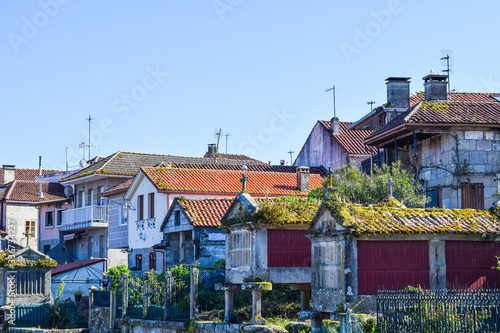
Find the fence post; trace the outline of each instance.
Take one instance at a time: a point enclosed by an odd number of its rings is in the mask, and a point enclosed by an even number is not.
[[[147,316],[147,311],[149,304],[149,279],[149,272],[144,272],[143,275],[143,318],[146,318]]]
[[[127,273],[123,273],[122,278],[122,318],[125,318],[126,316],[127,309],[128,305],[128,275]]]
[[[164,317],[166,320],[169,319],[169,313],[171,302],[170,302],[172,283],[172,273],[167,271],[166,273],[165,271],[165,308]]]
[[[193,318],[196,310],[196,305],[198,289],[198,276],[199,272],[197,268],[193,267],[191,271],[190,280],[190,319]]]

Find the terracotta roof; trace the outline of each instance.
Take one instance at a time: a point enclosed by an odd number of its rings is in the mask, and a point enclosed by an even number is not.
[[[15,168],[15,179],[18,180],[35,181],[35,177],[39,175],[39,169],[38,169],[37,169]],[[61,172],[63,171],[55,170],[48,170],[42,169],[42,175],[52,174],[53,173]],[[0,185],[4,184],[3,183],[4,175],[4,168],[0,166]]]
[[[65,200],[68,200],[64,193],[64,186],[58,183],[50,182],[26,181],[16,180],[6,185],[4,189],[0,191],[0,200],[5,201],[20,201],[30,203],[41,203]],[[42,183],[43,198],[39,198],[40,187],[40,183]]]
[[[199,169],[227,170],[241,171],[242,165],[213,164],[170,164],[169,167],[176,168]],[[254,164],[246,165],[249,171],[273,172],[292,173],[296,174],[296,168],[298,167],[287,165],[270,165],[265,163],[263,164]],[[310,173],[315,174],[326,175],[324,171],[319,167],[310,167]]]
[[[423,233],[431,234],[436,233],[482,234],[500,234],[500,219],[486,210],[460,209],[445,210],[431,209],[390,208],[384,207],[366,207],[353,205],[351,212],[351,221],[344,222],[344,226],[360,234],[371,234],[404,233],[408,234]]]
[[[237,194],[241,192],[242,186],[240,180],[242,176],[242,171],[203,169],[165,168],[144,167],[140,168],[155,186],[159,190],[177,192],[193,192]],[[271,195],[269,196],[297,195],[302,196],[306,194],[297,189],[297,177],[295,173],[262,172],[252,171],[247,171],[248,178],[247,185],[247,192],[253,195],[262,196]],[[310,174],[310,189],[317,187],[322,186],[322,177],[318,174]]]
[[[194,226],[211,227],[217,227],[221,225],[220,220],[234,199],[193,199],[177,198],[177,201],[184,211]]]
[[[403,124],[420,124],[424,125],[429,124],[456,125],[500,125],[500,103],[496,102],[470,102],[448,101],[424,101],[417,104],[409,110],[403,113],[384,126],[383,128],[372,134],[366,139],[368,139]]]
[[[339,135],[333,135],[346,150],[349,154],[370,155],[370,152],[376,153],[376,149],[372,147],[364,147],[363,140],[370,135],[374,131],[370,130],[348,130],[346,129],[354,123],[351,122],[339,122]],[[326,130],[331,131],[331,122],[329,121],[320,120],[319,122]]]
[[[102,258],[98,258],[100,259],[89,259],[70,263],[57,266],[51,270],[51,274],[52,276],[60,274],[74,269],[81,268],[95,264],[106,260]]]
[[[128,179],[123,182],[119,183],[105,191],[102,192],[101,195],[108,195],[116,193],[123,192],[127,191],[130,186],[131,185],[134,178],[129,178],[131,179]]]
[[[129,176],[133,176],[139,171],[140,167],[152,167],[162,164],[225,164],[242,165],[242,160],[224,159],[209,158],[189,157],[168,155],[150,154],[127,152],[123,152],[119,151],[81,170],[66,178],[61,180],[64,181],[78,178],[93,174],[108,174]],[[255,160],[245,160],[244,164],[266,164],[262,162]]]
[[[500,95],[500,93],[490,93],[472,92],[474,93],[466,92],[453,92],[448,94],[448,101],[475,102],[498,102],[498,100],[491,96]],[[410,106],[414,106],[420,102],[425,100],[425,92],[421,91],[410,94]]]

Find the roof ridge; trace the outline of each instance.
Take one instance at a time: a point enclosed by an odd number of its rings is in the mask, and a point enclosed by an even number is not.
[[[280,175],[287,174],[291,174],[290,172],[270,171],[247,170],[239,170],[221,169],[199,168],[192,168],[170,167],[141,167],[141,169],[153,169],[158,170],[162,169],[169,170],[196,170],[209,172],[226,173],[233,173],[242,172],[256,174],[276,174]],[[312,174],[316,176],[317,173]],[[286,166],[289,167],[295,167],[293,166]]]
[[[120,153],[122,152],[120,151],[117,152],[113,154],[112,155],[106,162],[104,162],[102,166],[96,169],[96,171],[99,170],[103,169],[104,167]],[[95,174],[95,171],[94,172]]]

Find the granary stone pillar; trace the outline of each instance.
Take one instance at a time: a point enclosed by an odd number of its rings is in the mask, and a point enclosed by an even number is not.
[[[446,244],[444,240],[437,239],[433,239],[429,241],[429,277],[430,289],[446,289],[446,263],[445,246]]]
[[[252,290],[252,313],[251,324],[255,325],[264,324],[267,322],[262,317],[262,309],[261,305],[262,291],[272,290],[272,283],[268,282],[248,282],[241,285],[242,290]]]
[[[311,285],[309,284],[292,284],[291,286],[291,290],[300,290],[301,302],[301,311],[306,311],[310,310],[311,289]]]
[[[215,284],[215,290],[220,290],[224,291],[225,297],[225,322],[229,323],[234,322],[235,317],[234,314],[234,292],[238,290],[241,290],[241,286],[229,283],[225,282],[227,283],[219,283]]]

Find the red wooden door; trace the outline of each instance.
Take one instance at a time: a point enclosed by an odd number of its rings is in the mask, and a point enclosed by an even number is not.
[[[500,287],[500,271],[496,270],[497,262],[496,258],[500,253],[500,244],[493,242],[471,241],[446,241],[446,279],[448,288],[467,288],[472,289],[487,288]]]
[[[268,247],[268,267],[311,267],[311,244],[309,240],[306,236],[307,231],[303,230],[288,230],[268,229],[267,233]]]
[[[378,289],[399,289],[404,288],[410,285],[415,286],[419,285],[423,287],[429,287],[429,266],[428,241],[357,241],[358,259],[358,295],[375,295]]]

